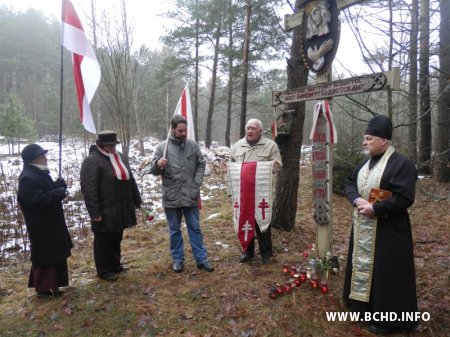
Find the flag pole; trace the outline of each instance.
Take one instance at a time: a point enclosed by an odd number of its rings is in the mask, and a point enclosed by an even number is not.
[[[62,120],[63,102],[63,65],[64,33],[64,23],[63,19],[65,11],[65,2],[66,1],[62,0],[62,4],[61,9],[62,7],[61,18],[61,42],[60,65],[60,99],[59,134],[59,172],[58,177],[61,178],[62,176],[62,130],[63,124]]]
[[[169,140],[171,127],[169,124],[168,132],[166,140],[166,142],[163,154],[163,159],[167,159],[166,158],[168,147]]]

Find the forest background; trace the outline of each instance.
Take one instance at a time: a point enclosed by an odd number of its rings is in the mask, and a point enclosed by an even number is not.
[[[100,87],[91,105],[98,130],[112,129],[117,131],[122,142],[124,155],[128,156],[131,137],[137,137],[143,155],[143,137],[148,136],[165,137],[168,123],[185,82],[190,85],[196,136],[209,149],[214,140],[229,146],[242,136],[246,119],[254,117],[262,120],[269,136],[271,123],[281,114],[290,115],[288,138],[278,140],[284,164],[274,207],[275,221],[274,226],[288,230],[293,228],[296,210],[296,194],[298,190],[300,149],[307,139],[311,125],[313,102],[301,102],[277,107],[275,114],[271,104],[271,90],[290,89],[314,83],[314,77],[301,59],[300,26],[289,32],[284,31],[282,15],[301,11],[305,1],[197,0],[171,2],[172,8],[163,15],[176,24],[161,37],[162,48],[153,50],[144,45],[135,45],[133,27],[126,0],[118,0],[106,8],[91,0],[90,7],[84,2],[85,25],[97,54],[102,72]],[[424,0],[389,1],[358,1],[341,12],[341,20],[352,34],[341,34],[341,41],[356,40],[368,73],[388,71],[395,67],[400,68],[401,88],[397,91],[390,90],[342,97],[333,99],[332,108],[340,142],[334,147],[335,190],[339,190],[342,178],[360,158],[362,133],[367,121],[376,114],[388,115],[393,121],[395,130],[394,141],[396,148],[410,157],[417,167],[420,174],[432,175],[439,181],[449,181],[449,111],[450,101],[449,2]],[[3,7],[1,13],[2,27],[0,59],[0,132],[10,145],[10,153],[20,152],[20,140],[58,134],[60,103],[60,22],[33,10],[17,14]],[[85,134],[79,123],[69,53],[64,51],[63,102],[64,135],[81,136],[92,141],[92,135]],[[334,61],[332,79],[341,79],[361,74],[355,65]],[[273,66],[282,63],[286,68]]]
[[[86,6],[87,20],[83,22],[97,54],[102,71],[102,79],[92,107],[98,130],[111,129],[118,130],[125,156],[129,154],[132,140],[137,140],[141,155],[145,155],[144,138],[150,136],[161,139],[166,136],[168,122],[186,82],[191,88],[196,133],[201,144],[210,149],[215,141],[229,146],[242,136],[242,116],[260,118],[268,130],[274,118],[271,103],[271,91],[314,83],[314,77],[299,60],[301,55],[294,42],[299,33],[298,28],[290,33],[283,31],[282,15],[295,13],[304,1],[232,0],[203,0],[173,1],[175,10],[165,14],[177,25],[162,37],[163,47],[156,49],[136,44],[133,37],[135,31],[127,11],[127,1],[117,0],[107,9]],[[339,138],[334,150],[335,181],[334,188],[338,193],[342,177],[360,158],[362,134],[367,121],[376,113],[392,117],[395,129],[394,144],[399,151],[409,156],[417,166],[420,174],[447,184],[449,179],[450,50],[450,14],[449,1],[414,0],[402,1],[387,0],[383,1],[363,1],[342,11],[340,20],[350,29],[351,35],[341,33],[341,40],[356,39],[367,68],[360,70],[342,60],[334,61],[333,80],[400,67],[402,90],[362,94],[333,99],[332,107]],[[34,10],[19,13],[0,6],[0,134],[8,145],[8,155],[18,154],[24,143],[44,139],[56,139],[59,132],[60,93],[60,22]],[[281,112],[292,113],[293,121],[284,153],[297,167],[285,167],[291,173],[285,177],[278,194],[296,196],[301,172],[299,165],[301,145],[309,143],[313,102],[283,106]],[[64,51],[64,73],[63,92],[64,136],[83,139],[88,145],[96,137],[84,132],[80,123],[69,53]],[[297,210],[298,199],[293,197],[287,203],[280,203],[275,227],[290,230],[302,231],[305,224],[299,221]],[[425,188],[434,184],[422,184],[421,189],[431,200],[448,200],[448,188]],[[435,220],[444,222],[443,230],[448,232],[448,216]],[[444,270],[448,289],[448,260]],[[244,52],[247,40],[249,48],[247,56]],[[443,247],[438,239],[435,245]]]

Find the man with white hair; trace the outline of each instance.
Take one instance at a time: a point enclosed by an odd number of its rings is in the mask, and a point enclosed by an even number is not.
[[[256,119],[249,119],[245,127],[246,133],[245,137],[236,142],[233,147],[230,154],[230,162],[274,161],[273,170],[275,174],[273,180],[273,186],[276,186],[276,177],[280,170],[282,163],[280,152],[276,143],[271,140],[266,138],[262,135],[263,131],[262,121]],[[258,241],[263,264],[268,264],[272,255],[272,247],[271,230],[270,225],[263,233],[256,222],[255,230]],[[253,237],[246,250],[242,254],[239,262],[243,263],[247,262],[254,257],[255,242]]]

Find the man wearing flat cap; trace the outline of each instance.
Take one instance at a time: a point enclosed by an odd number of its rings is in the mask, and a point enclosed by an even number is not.
[[[413,163],[395,150],[391,142],[393,129],[390,119],[384,116],[376,116],[370,120],[364,135],[363,146],[365,153],[371,157],[362,163],[350,174],[345,183],[345,194],[354,208],[343,294],[344,300],[350,311],[364,313],[395,313],[399,319],[406,312],[411,313],[417,311],[416,284],[411,226],[407,210],[414,202],[417,173]],[[369,331],[376,334],[388,334],[396,331],[414,329],[419,323],[414,320],[400,322],[391,316],[378,322],[372,319]]]
[[[140,207],[142,203],[141,196],[129,165],[121,153],[116,151],[116,145],[120,143],[117,139],[117,134],[112,131],[103,131],[98,134],[96,145],[91,145],[88,156],[82,163],[80,174],[80,181],[81,189],[91,221],[91,228],[94,234],[94,259],[98,277],[106,281],[116,281],[119,273],[123,272],[125,268],[121,263],[121,244],[124,229],[134,226],[137,224],[135,209]]]
[[[62,201],[66,196],[66,186],[62,178],[53,183],[47,164],[47,150],[36,144],[30,144],[25,147],[21,154],[24,163],[23,170],[19,177],[18,191],[17,198],[24,216],[31,247],[31,270],[29,276],[28,287],[35,288],[38,298],[52,297],[60,295],[59,287],[64,287],[69,285],[67,259],[71,254],[72,243],[66,223],[63,210]]]

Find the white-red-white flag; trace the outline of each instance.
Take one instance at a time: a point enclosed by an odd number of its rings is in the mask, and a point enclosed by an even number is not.
[[[62,0],[63,5],[62,18],[62,45],[72,53],[73,69],[74,77],[78,100],[80,113],[80,117],[82,124],[87,131],[97,134],[96,130],[89,104],[90,104],[100,82],[101,74],[100,66],[95,54],[88,40],[71,0]]]
[[[272,215],[272,181],[273,161],[254,161],[250,162],[228,162],[228,169],[229,181],[233,204],[233,214],[234,228],[237,233],[243,251],[245,251],[255,235],[255,227],[257,224],[261,232],[265,232],[268,228],[270,224]]]
[[[186,85],[182,92],[181,96],[178,102],[174,115],[179,114],[183,116],[187,121],[187,138],[192,140],[195,141],[194,121],[193,121],[191,104],[190,97],[189,89],[188,85]]]
[[[328,100],[323,100],[316,103],[314,108],[312,128],[310,134],[310,139],[316,142],[324,142],[325,140],[316,140],[319,136],[317,130],[324,126],[325,126],[326,141],[332,144],[337,143],[337,133],[332,114],[330,106]],[[319,119],[320,113],[322,116],[320,120]]]

